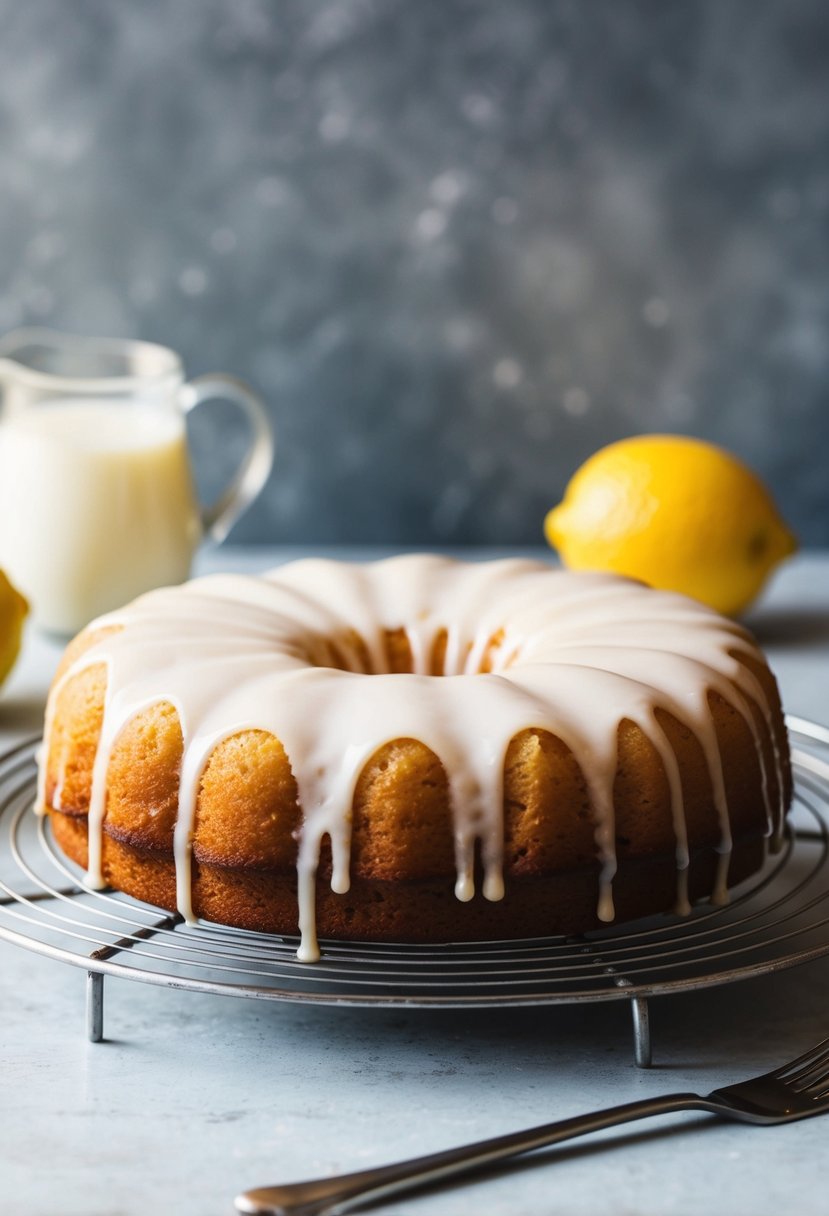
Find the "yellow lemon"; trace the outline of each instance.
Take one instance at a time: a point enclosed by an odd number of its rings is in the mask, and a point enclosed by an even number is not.
[[[678,591],[696,598],[727,614],[739,614],[756,597],[774,566],[797,549],[796,540],[782,520],[769,493],[756,475],[730,453],[708,443],[682,436],[650,435],[621,440],[597,452],[573,475],[561,504],[547,514],[544,533],[570,569],[610,571],[636,578],[658,588]]]
[[[4,572],[0,569],[0,684],[4,681],[10,672],[19,654],[23,625],[29,609],[28,601],[10,582]]]

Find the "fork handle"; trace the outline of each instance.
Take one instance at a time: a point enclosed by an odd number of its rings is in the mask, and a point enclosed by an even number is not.
[[[338,1177],[250,1190],[238,1196],[235,1202],[239,1212],[256,1216],[322,1216],[326,1213],[345,1211],[358,1201],[374,1199],[482,1168],[498,1161],[589,1133],[653,1116],[691,1110],[722,1113],[717,1104],[695,1093],[677,1093],[656,1098],[642,1100],[500,1136],[441,1152]]]

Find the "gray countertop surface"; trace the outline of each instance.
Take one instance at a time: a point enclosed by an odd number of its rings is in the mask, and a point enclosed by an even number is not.
[[[397,1011],[279,1005],[107,980],[107,1040],[95,1046],[85,1039],[83,972],[0,942],[0,1170],[4,1210],[17,1216],[215,1216],[232,1211],[233,1195],[251,1186],[362,1168],[651,1094],[690,1089],[705,1090],[779,1064],[829,1033],[829,959],[732,986],[652,1001],[656,1065],[647,1072],[633,1067],[628,1011],[623,1004],[492,1011]],[[496,1175],[443,1190],[389,1201],[373,1210],[439,1216],[562,1213],[696,1216],[702,1212],[761,1216],[791,1209],[805,1216],[826,1212],[827,1123],[818,1119],[770,1130],[719,1124],[705,1116],[679,1115],[536,1154]],[[782,570],[750,620],[776,669],[789,712],[829,722],[829,555],[807,553]],[[39,728],[45,692],[62,647],[30,628],[19,664],[0,701],[0,746]],[[228,549],[202,558],[202,568],[263,569],[296,551]]]

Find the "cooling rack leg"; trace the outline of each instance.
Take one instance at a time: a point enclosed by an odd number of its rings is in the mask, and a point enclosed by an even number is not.
[[[92,1042],[101,1042],[103,1038],[104,990],[104,974],[99,972],[87,972],[87,999],[86,1010],[88,1039]]]
[[[631,998],[631,1008],[633,1024],[634,1048],[635,1064],[640,1068],[650,1068],[652,1061],[652,1047],[649,1012],[647,999],[641,997]]]

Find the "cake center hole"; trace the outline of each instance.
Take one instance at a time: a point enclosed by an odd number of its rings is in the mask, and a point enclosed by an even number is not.
[[[504,635],[502,629],[490,637],[484,649],[476,648],[480,658],[470,670],[469,663],[475,642],[468,642],[458,651],[450,645],[449,632],[445,628],[437,630],[432,637],[414,641],[404,626],[393,630],[383,630],[372,647],[356,631],[335,639],[324,639],[309,658],[315,666],[328,667],[370,675],[394,673],[445,676],[463,674],[481,674],[502,670],[510,664],[503,647]]]

